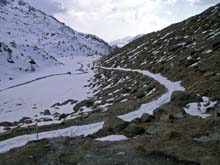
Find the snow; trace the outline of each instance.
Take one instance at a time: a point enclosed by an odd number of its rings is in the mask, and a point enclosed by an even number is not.
[[[192,103],[186,104],[188,105],[184,108],[185,112],[193,116],[198,116],[202,118],[206,118],[210,116],[211,116],[211,114],[207,114],[206,112],[208,108],[210,108],[214,107],[217,103],[217,101],[209,101],[211,100],[207,97],[203,97],[203,102],[197,103]]]
[[[107,103],[103,105],[99,105],[98,107],[103,109],[103,111],[107,111],[107,108],[112,105],[114,104],[112,103]]]
[[[80,109],[80,113],[86,113],[94,111],[90,108],[84,106],[84,108],[83,106],[81,111]]]
[[[5,128],[4,130],[5,127],[0,126],[0,134],[6,132]]]
[[[194,64],[190,65],[190,67],[194,67],[198,65],[200,61],[196,62]]]
[[[175,91],[185,91],[185,88],[181,86],[181,82],[172,82],[165,77],[164,77],[160,74],[155,74],[148,71],[135,69],[129,69],[117,67],[118,68],[112,68],[100,67],[100,68],[108,70],[119,70],[129,72],[137,72],[152,78],[157,81],[162,85],[166,87],[167,91],[167,92],[157,99],[149,103],[145,104],[144,104],[137,110],[120,116],[118,117],[126,121],[131,121],[136,118],[140,118],[144,113],[153,114],[153,111],[163,105],[169,102],[170,102],[172,94]]]
[[[98,141],[103,141],[101,142],[105,141],[109,141],[113,142],[117,141],[128,140],[128,138],[126,136],[122,135],[110,135],[105,137],[94,139]]]
[[[152,94],[156,91],[156,88],[154,88],[146,94],[146,96],[150,96]]]
[[[38,140],[48,138],[53,138],[63,136],[63,137],[67,136],[69,137],[82,136],[80,135],[87,136],[93,134],[98,131],[103,127],[104,122],[100,122],[98,123],[80,126],[73,126],[68,128],[56,130],[54,131],[43,132],[38,134]],[[11,149],[23,146],[29,142],[35,140],[37,140],[37,134],[32,134],[28,135],[18,136],[4,141],[0,141],[0,153],[3,153],[8,151]]]
[[[191,60],[192,58],[192,56],[188,56],[187,59],[187,60]]]
[[[214,51],[211,49],[208,50],[204,52],[208,54]]]
[[[121,103],[129,101],[127,100],[129,99],[124,99],[120,101]]]
[[[0,55],[0,83],[10,78],[16,79],[22,75],[30,73],[34,71],[40,71],[46,67],[60,65],[58,58],[65,57],[83,55],[87,56],[98,55],[106,55],[110,53],[111,47],[104,41],[96,36],[80,33],[68,27],[51,16],[49,16],[42,12],[35,9],[26,3],[20,5],[18,0],[12,1],[7,0],[8,4],[0,7],[0,11],[1,15],[0,20],[0,34],[1,38],[0,45]],[[31,59],[37,63],[35,64],[30,64]],[[12,51],[11,56],[7,50],[7,48]],[[15,62],[11,63],[6,60],[8,60]]]
[[[92,62],[98,58],[94,56],[90,57],[84,56],[78,56],[74,58],[64,58],[60,59],[65,65],[61,66],[53,67],[44,70],[40,72],[33,73],[22,77],[12,82],[2,83],[0,87],[0,90],[17,84],[35,79],[39,77],[52,74],[72,72],[72,75],[66,75],[51,77],[34,82],[21,86],[0,92],[0,122],[7,121],[11,122],[15,121],[19,121],[24,116],[32,118],[37,118],[44,117],[39,113],[47,109],[52,111],[51,113],[59,112],[60,113],[69,113],[73,112],[73,105],[59,106],[59,109],[52,109],[50,108],[52,105],[61,101],[65,101],[71,98],[78,101],[83,100],[90,96],[92,96],[87,93],[90,89],[84,87],[87,83],[87,82],[94,74],[91,70]],[[82,72],[76,70],[80,67],[79,62],[84,65],[83,69],[89,72],[82,74]]]
[[[172,31],[166,34],[162,37],[159,39],[161,40],[165,39],[167,37],[175,32],[175,31],[176,30]]]

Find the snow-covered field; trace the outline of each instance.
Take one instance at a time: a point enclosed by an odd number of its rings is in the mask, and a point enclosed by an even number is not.
[[[64,58],[58,59],[64,63],[64,65],[54,67],[50,67],[41,71],[28,74],[25,75],[12,81],[6,81],[0,84],[0,122],[7,121],[11,122],[15,121],[19,121],[22,117],[39,118],[41,117],[41,112],[47,109],[51,110],[51,106],[56,103],[63,102],[69,99],[71,99],[79,101],[85,99],[89,96],[89,89],[84,87],[89,79],[93,76],[93,72],[91,70],[92,64],[99,56],[92,56],[88,57],[84,56],[77,56],[73,58]],[[73,112],[72,106],[67,105],[62,108],[54,110],[50,113],[55,113],[56,110],[60,113],[67,112]],[[41,79],[36,81],[31,82],[29,81],[35,80],[37,78],[60,73],[64,73],[63,75],[59,75],[51,77]],[[20,86],[9,89],[5,89],[18,84],[26,83],[24,82],[30,82]],[[71,72],[71,74],[66,74],[67,72]]]

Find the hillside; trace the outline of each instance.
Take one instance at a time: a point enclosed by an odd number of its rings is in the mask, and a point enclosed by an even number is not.
[[[1,80],[8,79],[12,79],[18,75],[27,72],[32,72],[39,69],[60,64],[58,58],[63,57],[75,56],[82,55],[86,56],[99,55],[106,55],[111,51],[111,47],[104,41],[93,35],[85,34],[75,31],[65,25],[54,18],[38,10],[21,0],[2,0],[0,3],[0,40],[0,63],[1,61],[0,70]]]
[[[102,62],[103,65],[109,67],[117,67],[117,66],[129,68],[136,68],[145,70],[149,70],[155,73],[160,73],[166,76],[173,81],[181,81],[188,91],[195,94],[206,95],[214,97],[220,97],[219,89],[220,85],[220,58],[219,54],[220,48],[220,12],[219,5],[214,6],[203,13],[176,24],[170,26],[160,31],[148,34],[120,49],[109,57],[105,58]]]

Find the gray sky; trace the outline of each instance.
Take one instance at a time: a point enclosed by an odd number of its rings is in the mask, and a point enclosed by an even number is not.
[[[147,33],[154,31],[159,30],[173,23],[177,22],[194,15],[199,13],[211,6],[220,2],[220,0],[26,0],[33,6],[37,8],[42,10],[47,13],[54,16],[59,20],[63,22],[74,29],[81,32],[94,34],[102,38],[107,41],[111,41],[128,36],[133,36],[138,34]]]

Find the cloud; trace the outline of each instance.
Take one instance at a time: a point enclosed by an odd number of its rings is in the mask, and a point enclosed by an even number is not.
[[[147,33],[161,29],[171,24],[182,20],[188,17],[199,13],[211,5],[218,2],[220,0],[25,0],[30,2],[30,4],[37,8],[42,10],[49,14],[53,15],[59,20],[64,22],[72,28],[82,32],[95,34],[108,41],[127,36],[137,35],[138,34]]]
[[[27,2],[31,5],[38,9],[39,9],[47,13],[48,14],[53,15],[58,13],[65,12],[67,9],[64,8],[62,4],[62,1],[58,0],[24,0]]]
[[[215,4],[219,3],[219,0],[188,0],[191,4],[198,5],[204,5]]]

